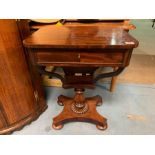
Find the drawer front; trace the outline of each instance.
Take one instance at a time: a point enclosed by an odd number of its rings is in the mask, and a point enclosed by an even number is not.
[[[123,62],[124,57],[124,53],[122,52],[113,52],[107,53],[109,52],[101,53],[89,53],[83,52],[85,53],[80,53],[80,62],[83,63],[87,63],[102,64],[122,64]]]
[[[79,62],[78,55],[78,53],[68,52],[38,52],[36,53],[37,61],[39,64],[54,63],[68,63]]]
[[[86,65],[105,66],[127,66],[129,63],[130,58],[131,54],[131,51],[125,50],[120,50],[116,51],[112,50],[103,50],[98,52],[94,51],[66,51],[53,51],[48,50],[42,51],[38,50],[37,52],[36,50],[36,60],[38,64],[48,65],[55,65],[62,66],[67,65],[67,66],[71,65],[78,66],[78,65],[82,66]]]

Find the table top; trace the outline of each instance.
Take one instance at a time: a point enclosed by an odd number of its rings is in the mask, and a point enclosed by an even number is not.
[[[138,46],[138,41],[134,38],[128,33],[121,28],[117,27],[117,28],[110,27],[94,26],[78,26],[74,27],[70,26],[45,26],[35,32],[23,41],[24,46],[30,48],[69,48],[73,49],[77,48],[92,49],[101,48],[99,49],[106,48],[122,48],[127,49],[134,48]]]

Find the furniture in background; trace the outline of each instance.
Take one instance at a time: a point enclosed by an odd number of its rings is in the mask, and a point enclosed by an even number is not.
[[[23,34],[20,34],[19,27],[16,20],[7,19],[7,20],[0,19],[0,134],[8,134],[15,130],[19,130],[25,125],[31,122],[37,118],[47,107],[44,94],[43,89],[41,85],[40,77],[35,72],[29,63],[26,51],[25,52],[22,42],[22,38],[28,34],[26,28],[26,23],[23,24],[23,27],[25,30]]]
[[[43,27],[43,26],[54,25],[58,23],[59,21],[62,25],[67,26],[95,26],[112,27],[120,27],[125,30],[127,31],[132,30],[134,30],[136,28],[132,23],[131,25],[130,20],[126,19],[66,19],[54,20],[53,23],[51,19],[51,22],[46,22],[46,20],[38,20],[38,23],[37,20],[29,20],[29,24],[30,28],[31,31],[35,31]]]
[[[57,116],[53,120],[53,125],[52,125],[54,129],[61,129],[65,123],[72,121],[85,121],[90,122],[96,124],[97,128],[103,130],[107,128],[107,119],[99,114],[96,110],[96,106],[102,104],[102,98],[99,96],[89,97],[85,98],[84,93],[85,88],[93,89],[95,86],[95,82],[103,78],[116,76],[122,72],[125,67],[129,65],[129,64],[133,49],[138,46],[138,41],[131,36],[121,28],[112,27],[94,26],[65,26],[46,26],[41,28],[37,31],[25,39],[23,43],[25,47],[26,47],[31,58],[31,64],[38,72],[38,74],[44,74],[56,77],[62,81],[64,89],[75,88],[75,97],[68,97],[61,95],[58,98],[58,104],[64,106],[63,111]],[[45,71],[44,68],[46,66],[52,66],[57,66],[62,67],[65,74],[64,77],[56,73],[52,72]],[[116,68],[114,72],[100,74],[94,77],[94,72],[100,67],[111,67]]]

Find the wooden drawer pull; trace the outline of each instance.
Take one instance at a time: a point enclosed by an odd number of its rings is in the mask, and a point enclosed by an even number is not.
[[[78,59],[82,58],[81,57],[80,53],[78,53]]]

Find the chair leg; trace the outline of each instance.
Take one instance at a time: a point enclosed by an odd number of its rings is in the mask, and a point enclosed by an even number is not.
[[[152,28],[154,28],[155,20],[154,18],[153,21]]]
[[[110,88],[110,92],[113,92],[115,89],[116,84],[117,76],[114,76],[113,78],[112,76]],[[114,67],[113,69],[114,71],[117,70],[117,67]]]

